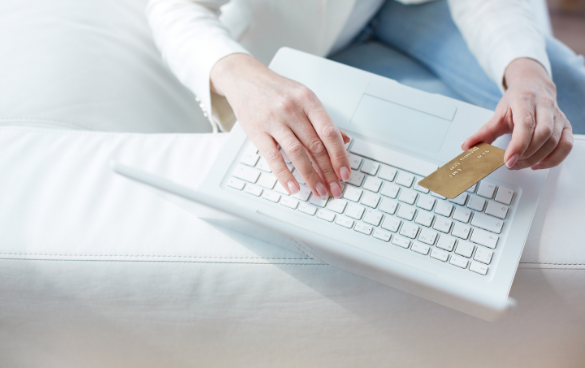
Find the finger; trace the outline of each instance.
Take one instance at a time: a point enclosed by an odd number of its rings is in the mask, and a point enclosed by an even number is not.
[[[505,152],[504,161],[507,167],[509,168],[513,167],[524,154],[532,140],[536,124],[535,115],[535,108],[533,103],[525,100],[521,101],[517,101],[512,104],[512,114],[511,114],[513,125],[512,137]]]
[[[573,147],[573,135],[571,125],[567,122],[562,132],[561,137],[557,146],[553,152],[548,156],[540,162],[532,167],[533,170],[545,169],[554,167],[558,165],[568,156],[571,151]]]
[[[316,151],[309,146],[306,146],[312,153],[318,161],[319,165],[326,175],[331,165],[338,180],[349,180],[351,171],[348,154],[345,148],[345,144],[341,130],[335,125],[329,115],[320,101],[311,93],[311,98],[307,99],[308,104],[305,109],[307,116],[324,147],[321,146],[314,140]],[[329,183],[333,183],[328,177],[327,179]]]
[[[559,144],[563,129],[564,125],[562,121],[558,121],[558,118],[557,121],[553,126],[553,132],[549,138],[538,150],[528,157],[524,159],[520,159],[513,168],[516,169],[521,169],[533,166],[545,158],[554,151]]]
[[[501,135],[511,132],[510,125],[506,123],[509,117],[509,112],[508,112],[502,108],[497,108],[496,111],[490,120],[483,125],[477,132],[464,141],[461,148],[465,151],[479,143],[484,142],[490,144]]]
[[[279,182],[290,194],[295,194],[300,190],[300,186],[288,168],[280,152],[274,139],[265,133],[258,134],[251,139],[261,153]]]
[[[547,99],[548,100],[539,101],[536,110],[536,126],[530,143],[523,155],[521,155],[520,160],[525,160],[529,158],[541,149],[549,140],[554,132],[555,126],[554,127],[555,106],[554,101]],[[561,124],[557,132],[560,137],[563,125]],[[537,160],[533,163],[539,162]]]
[[[346,144],[350,142],[351,140],[344,131],[340,130],[343,140],[344,144]]]
[[[292,163],[299,172],[307,185],[315,195],[322,197],[326,196],[328,193],[326,187],[318,173],[315,171],[302,143],[288,127],[275,131],[273,134],[274,137],[288,156]]]
[[[341,184],[333,168],[325,145],[315,131],[312,125],[307,120],[307,124],[296,124],[292,129],[295,134],[306,148],[309,154],[313,159],[313,163],[318,166],[318,170],[326,185],[329,194],[335,197],[341,197]]]

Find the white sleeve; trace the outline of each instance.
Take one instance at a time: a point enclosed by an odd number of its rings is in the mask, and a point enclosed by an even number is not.
[[[534,59],[544,67],[550,76],[552,76],[550,64],[546,51],[545,40],[534,19],[533,11],[527,0],[448,0],[453,19],[460,30],[469,48],[489,77],[504,91],[503,81],[505,69],[515,59],[524,57]]]
[[[219,20],[220,8],[230,0],[150,0],[146,11],[148,20],[153,33],[155,42],[161,53],[163,59],[180,81],[190,89],[198,98],[206,116],[212,120],[211,110],[210,75],[212,69],[216,62],[228,55],[235,53],[250,53],[233,39],[229,31]]]

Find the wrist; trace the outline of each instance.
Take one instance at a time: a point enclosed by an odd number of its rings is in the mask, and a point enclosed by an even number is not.
[[[536,60],[528,58],[519,58],[512,61],[505,70],[504,77],[504,85],[506,88],[510,88],[520,84],[524,83],[528,80],[539,80],[554,86],[545,68]]]
[[[251,68],[265,67],[263,64],[248,54],[237,53],[235,54],[231,54],[219,60],[212,69],[210,75],[210,84],[211,90],[223,96],[227,96],[230,90],[234,88],[234,85],[238,78],[238,76],[245,75],[241,73],[249,73]]]

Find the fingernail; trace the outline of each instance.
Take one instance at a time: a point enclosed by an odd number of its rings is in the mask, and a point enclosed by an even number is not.
[[[340,170],[340,175],[341,173],[342,180],[346,181],[350,179],[350,173],[347,167],[342,167]]]
[[[342,194],[341,193],[341,189],[338,183],[332,183],[330,184],[330,188],[332,195],[336,198],[340,198]]]
[[[328,195],[328,193],[325,187],[321,182],[317,183],[316,187],[315,187],[320,197],[324,197]]]
[[[543,165],[539,163],[534,165],[530,168],[533,170],[539,170],[543,169]]]
[[[512,169],[516,163],[518,159],[518,155],[516,154],[511,157],[510,157],[506,163],[506,166],[510,169]]]
[[[292,181],[289,181],[287,184],[289,190],[291,194],[296,194],[300,189],[296,183]]]
[[[523,168],[518,164],[513,165],[510,169],[511,170],[520,170]]]

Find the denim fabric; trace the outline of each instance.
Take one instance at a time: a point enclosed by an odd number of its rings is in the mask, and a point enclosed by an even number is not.
[[[404,5],[394,1],[387,1],[376,16],[350,46],[335,55],[331,56],[333,60],[394,79],[403,84],[429,92],[441,94],[493,110],[502,96],[498,87],[486,74],[468,48],[461,34],[451,18],[446,0],[439,1],[417,5]],[[574,133],[585,134],[585,69],[583,57],[576,54],[561,42],[553,38],[546,38],[547,51],[552,67],[553,79],[557,86],[559,106],[572,124]]]

